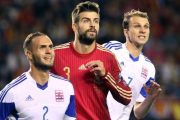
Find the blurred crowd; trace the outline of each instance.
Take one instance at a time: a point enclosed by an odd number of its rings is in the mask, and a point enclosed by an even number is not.
[[[156,68],[156,80],[162,87],[163,91],[154,104],[151,110],[144,120],[180,120],[180,49],[180,36],[179,32],[180,28],[180,0],[91,0],[98,3],[101,9],[100,22],[100,29],[97,41],[100,44],[113,40],[117,40],[124,43],[125,41],[121,24],[123,19],[124,12],[134,9],[147,12],[150,19],[150,29],[151,29],[149,41],[144,47],[143,52],[152,62]],[[71,20],[71,13],[73,9],[81,0],[0,0],[0,90],[9,82],[29,69],[29,64],[24,54],[22,46],[27,35],[33,32],[39,31],[48,35],[56,46],[66,42],[73,41],[74,34],[71,28],[72,21]],[[136,120],[132,114],[131,120]]]

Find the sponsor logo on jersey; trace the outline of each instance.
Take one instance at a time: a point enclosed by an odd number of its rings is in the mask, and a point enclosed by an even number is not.
[[[55,90],[55,96],[56,102],[64,102],[64,95],[62,90]]]
[[[87,69],[83,63],[78,69],[81,70],[87,70]]]
[[[143,66],[142,69],[141,76],[146,79],[148,74],[148,69],[147,68]]]
[[[24,100],[26,101],[30,101],[34,100],[30,95]]]

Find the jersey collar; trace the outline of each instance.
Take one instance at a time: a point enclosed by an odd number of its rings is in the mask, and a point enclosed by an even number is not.
[[[95,47],[93,51],[87,54],[82,54],[78,52],[74,49],[73,42],[70,42],[70,48],[72,51],[77,57],[86,58],[91,56],[97,48],[97,43],[95,43]]]
[[[31,84],[34,84],[32,85],[42,90],[45,90],[48,86],[49,80],[50,80],[50,76],[49,75],[49,79],[44,85],[42,85],[38,84],[31,76],[29,72],[30,72],[29,70],[27,73],[26,71],[26,75],[28,80]]]
[[[139,56],[135,58],[131,55],[127,49],[125,44],[126,44],[125,42],[122,46],[124,50],[128,53],[129,53],[129,58],[134,62],[139,61]]]

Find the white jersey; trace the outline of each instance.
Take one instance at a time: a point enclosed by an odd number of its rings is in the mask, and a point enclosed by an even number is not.
[[[25,72],[20,76],[7,85],[6,86],[0,93],[0,120],[4,120],[8,117],[6,116],[12,115],[18,120],[72,120],[76,119],[75,109],[74,96],[74,90],[72,85],[69,81],[62,77],[50,73],[48,82],[44,85],[42,86],[37,83],[36,82],[31,76],[29,72]]]
[[[109,49],[115,54],[118,61],[119,62],[122,69],[121,74],[123,78],[130,87],[131,87],[132,91],[132,99],[129,105],[125,106],[117,102],[112,96],[110,92],[108,93],[107,100],[107,104],[109,109],[110,115],[112,120],[129,120],[130,114],[132,110],[133,106],[135,102],[143,102],[147,95],[144,88],[143,89],[143,84],[147,83],[146,84],[148,87],[150,84],[150,80],[153,80],[154,82],[155,74],[155,68],[151,61],[141,53],[137,58],[133,58],[129,52],[126,48],[125,44],[123,44],[117,41],[110,41],[110,42],[103,44],[103,46]]]

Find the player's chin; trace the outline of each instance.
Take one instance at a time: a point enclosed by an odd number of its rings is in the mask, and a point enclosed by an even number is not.
[[[48,70],[52,68],[54,64],[48,64],[50,65],[46,65],[46,70]]]
[[[146,41],[140,41],[138,42],[139,46],[142,46],[146,44],[148,42]]]
[[[140,44],[142,45],[146,44],[148,40],[146,39],[142,40],[140,40]]]
[[[90,35],[88,38],[92,41],[96,40],[97,36],[96,38],[96,35]]]
[[[53,67],[54,63],[55,62],[51,62],[47,63],[44,63],[44,66],[46,66],[50,68]]]
[[[52,67],[53,67],[54,63],[53,61],[52,63],[47,66]]]

